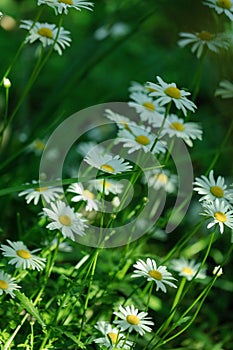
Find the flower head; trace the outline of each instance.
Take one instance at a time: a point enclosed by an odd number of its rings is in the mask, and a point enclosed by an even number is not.
[[[92,7],[95,5],[91,2],[80,0],[38,0],[38,5],[46,4],[47,5],[55,10],[56,16],[57,14],[61,14],[63,13],[68,14],[68,10],[72,8],[73,8],[76,10],[81,11],[82,8],[85,9],[92,11]]]
[[[2,271],[0,271],[0,295],[4,294],[2,293],[10,294],[10,295],[13,299],[15,295],[13,291],[18,289],[21,288],[21,287],[16,284],[15,281],[16,281],[15,278],[13,278],[8,274]]]
[[[137,332],[141,335],[142,335],[146,332],[151,332],[152,329],[147,325],[154,325],[154,324],[150,319],[152,318],[148,317],[145,317],[149,314],[145,312],[141,312],[132,305],[130,306],[126,306],[125,308],[121,306],[119,306],[119,310],[118,312],[114,312],[114,314],[120,318],[120,320],[115,320],[114,323],[120,326],[121,330],[123,331],[128,329],[129,332],[133,331],[133,330]]]
[[[148,184],[149,187],[153,187],[155,190],[159,190],[163,188],[166,192],[170,193],[174,192],[177,186],[178,178],[177,180],[177,175],[173,174],[171,174],[168,170],[154,169],[156,170],[149,171],[147,172]]]
[[[75,194],[71,200],[74,202],[84,201],[86,204],[85,210],[87,211],[91,211],[93,210],[97,211],[99,207],[99,203],[95,198],[95,194],[87,189],[84,189],[83,185],[80,183],[76,183],[69,186],[68,191],[69,192],[75,193]]]
[[[38,184],[38,187],[28,189],[23,191],[19,193],[19,196],[26,196],[25,198],[28,205],[32,200],[35,206],[38,204],[40,198],[44,200],[47,203],[54,201],[63,193],[63,189],[60,187],[39,187],[39,185],[36,181],[32,181],[33,185]]]
[[[41,249],[36,249],[32,251],[30,251],[24,243],[20,241],[14,242],[9,241],[11,240],[7,240],[8,245],[10,246],[4,245],[2,244],[0,249],[3,251],[4,256],[12,258],[9,262],[9,264],[15,265],[16,268],[22,267],[23,269],[32,268],[34,271],[35,269],[39,271],[44,269],[43,268],[45,267],[45,263],[46,259],[44,258],[39,257],[33,254],[36,252]]]
[[[103,185],[104,187],[104,191],[105,195],[109,195],[110,193],[114,194],[118,194],[122,193],[123,189],[123,185],[118,181],[110,180],[105,179],[105,184],[103,179],[99,179],[101,180],[94,180],[92,183],[95,188],[100,192],[103,192]]]
[[[228,204],[227,204],[223,201],[219,201],[221,200],[217,199],[213,202],[204,202],[202,205],[205,211],[201,214],[208,217],[209,217],[213,219],[207,226],[208,229],[213,227],[215,224],[219,225],[221,235],[224,231],[224,226],[231,228],[229,229],[233,229],[233,211]]]
[[[187,110],[194,112],[196,108],[197,108],[195,104],[186,97],[190,95],[190,93],[186,91],[182,90],[181,90],[177,87],[175,83],[170,83],[168,84],[161,79],[161,78],[157,76],[158,84],[152,83],[153,82],[148,82],[146,86],[149,88],[154,90],[149,95],[153,96],[157,99],[157,103],[163,106],[172,102],[174,103],[177,109],[181,109],[185,116],[187,115]]]
[[[36,22],[35,24],[30,20],[22,20],[20,27],[29,31],[29,33],[25,40],[25,43],[33,43],[38,40],[42,43],[43,47],[51,46],[54,45],[54,50],[58,52],[59,55],[62,55],[62,49],[65,49],[66,46],[70,46],[71,39],[69,36],[70,32],[66,30],[62,27],[58,28],[55,24],[52,24]]]
[[[160,288],[163,292],[166,292],[166,288],[165,284],[171,287],[176,288],[175,284],[170,281],[172,281],[176,280],[172,275],[171,273],[167,271],[167,267],[165,266],[157,266],[155,260],[148,258],[147,258],[146,262],[140,259],[133,265],[136,269],[131,277],[143,277],[147,278],[148,281],[154,281],[156,285],[156,290],[157,292]]]
[[[94,340],[94,342],[102,346],[106,346],[107,348],[111,350],[116,349],[131,349],[133,343],[125,339],[125,335],[121,333],[119,329],[104,321],[99,321],[95,326],[95,328],[101,332],[104,337],[98,338]]]
[[[75,213],[73,208],[67,206],[63,201],[59,201],[56,204],[51,202],[51,209],[45,208],[43,210],[46,215],[53,221],[46,226],[49,230],[60,230],[65,238],[66,236],[75,242],[75,235],[84,236],[85,234],[84,230],[86,226],[85,224],[86,220],[82,218],[81,214]]]
[[[194,259],[189,261],[189,260],[182,257],[183,258],[177,259],[173,259],[171,262],[171,269],[173,269],[175,271],[179,272],[179,275],[186,278],[189,281],[195,276],[201,264],[196,262]],[[200,270],[197,275],[196,278],[203,279],[206,277],[206,271],[204,268]]]
[[[214,9],[218,14],[222,14],[223,12],[232,22],[233,20],[233,4],[232,0],[207,0],[202,2],[204,3],[202,4],[209,6],[209,7]]]
[[[231,98],[233,97],[233,83],[227,80],[224,80],[219,83],[219,87],[220,86],[215,92],[215,96],[219,96],[224,99]]]
[[[137,124],[129,119],[129,118],[114,112],[112,110],[108,109],[106,109],[105,112],[105,116],[112,121],[116,123],[119,129],[122,129],[131,130],[131,125],[134,126]]]

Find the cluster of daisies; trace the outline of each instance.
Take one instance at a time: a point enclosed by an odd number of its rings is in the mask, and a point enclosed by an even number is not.
[[[68,46],[70,46],[71,40],[69,31],[64,29],[62,26],[49,23],[45,22],[34,22],[30,20],[22,20],[20,27],[21,28],[28,30],[28,35],[26,36],[25,43],[33,43],[39,41],[42,45],[44,47],[50,46],[61,55],[63,50]],[[85,1],[79,0],[38,0],[38,5],[43,5],[48,6],[54,9],[56,15],[67,15],[69,10],[73,9],[81,11],[81,9],[92,10],[93,8],[93,3]]]
[[[204,29],[197,32],[189,33],[191,32],[180,32],[180,39],[177,44],[182,48],[188,45],[191,45],[191,52],[196,54],[197,58],[199,59],[203,58],[207,51],[218,53],[222,50],[227,50],[232,49],[233,42],[232,39],[232,33],[223,32],[219,33],[213,33]],[[221,16],[225,16],[226,20],[233,22],[233,0],[207,0],[202,2],[203,4],[214,10],[217,14]],[[216,89],[215,95],[224,98],[233,98],[233,84],[227,80],[224,80],[219,83],[220,88]]]

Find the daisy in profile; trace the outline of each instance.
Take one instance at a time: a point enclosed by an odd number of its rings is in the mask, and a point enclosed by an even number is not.
[[[219,83],[219,87],[215,92],[215,96],[219,96],[224,99],[232,98],[233,96],[233,83],[227,80],[224,80]]]
[[[51,203],[51,209],[45,208],[43,210],[46,215],[47,215],[52,222],[45,226],[50,230],[60,230],[62,234],[65,238],[67,237],[74,241],[75,241],[75,236],[84,236],[85,234],[84,230],[86,226],[85,224],[86,220],[82,218],[82,215],[74,212],[74,209],[68,206],[62,201],[58,201],[57,203]]]
[[[46,202],[47,203],[54,201],[60,197],[64,190],[60,187],[51,187],[53,186],[47,187],[39,187],[39,185],[37,181],[32,181],[33,186],[34,185],[38,185],[38,187],[28,189],[23,191],[19,193],[19,196],[25,196],[25,198],[28,205],[32,200],[34,205],[37,205],[40,199],[40,198]]]
[[[55,10],[55,14],[61,14],[63,13],[68,14],[68,10],[72,8],[73,8],[76,10],[81,11],[82,8],[85,9],[92,11],[92,7],[95,5],[91,2],[90,2],[79,0],[38,0],[38,5],[46,4],[47,5]]]
[[[152,92],[149,94],[157,99],[157,103],[161,105],[162,106],[166,105],[172,102],[175,104],[176,108],[180,110],[180,108],[185,116],[187,115],[187,110],[194,112],[196,108],[197,108],[195,104],[186,97],[190,95],[190,93],[184,90],[180,90],[176,85],[175,83],[170,83],[168,84],[161,79],[161,78],[157,76],[157,78],[158,84],[157,84],[150,82],[147,83],[146,86],[151,89],[152,89],[156,90]]]
[[[163,188],[167,193],[172,193],[176,190],[178,181],[177,175],[172,174],[167,170],[155,169],[155,170],[147,172],[148,184],[149,187],[153,187],[155,190],[159,190]]]
[[[131,165],[118,155],[114,156],[113,156],[109,154],[105,154],[99,153],[94,147],[87,155],[84,159],[84,161],[93,167],[94,167],[106,173],[114,174],[121,173],[125,171],[129,171],[133,167]]]
[[[220,33],[218,34],[213,34],[207,31],[202,30],[204,31],[192,33],[181,32],[180,35],[181,39],[177,42],[180,47],[184,47],[188,45],[192,45],[191,50],[192,53],[195,53],[198,59],[201,57],[205,49],[207,49],[212,52],[217,53],[222,49],[228,49],[230,44],[229,41],[225,35]]]
[[[62,50],[66,48],[66,46],[70,46],[71,39],[69,36],[70,32],[66,30],[62,27],[58,28],[55,24],[42,23],[38,22],[34,23],[30,20],[22,20],[20,27],[29,31],[29,33],[25,40],[25,43],[33,43],[37,40],[41,42],[42,46],[45,47],[54,45],[54,50],[58,52],[59,55],[62,55]]]
[[[112,121],[115,122],[120,129],[125,129],[130,131],[131,129],[131,125],[135,126],[137,124],[129,119],[129,118],[114,112],[112,110],[108,109],[106,109],[105,112],[105,116]]]
[[[140,126],[132,126],[130,131],[126,130],[127,129],[121,130],[119,131],[117,136],[116,143],[120,143],[120,142],[124,143],[122,147],[129,148],[128,153],[132,153],[141,149],[146,153],[150,151],[154,143],[155,139],[156,136],[151,133],[151,131],[150,127],[144,128],[146,127]],[[165,153],[166,152],[165,143],[160,141],[159,140],[153,150],[153,154],[161,153]]]
[[[233,4],[232,0],[207,0],[202,2],[204,3],[202,4],[209,6],[209,7],[214,9],[218,14],[222,14],[223,12],[232,22],[233,20]]]
[[[221,235],[224,231],[224,226],[231,228],[229,229],[233,229],[233,211],[230,206],[223,201],[218,200],[217,198],[214,202],[205,202],[202,204],[204,211],[202,215],[212,218],[212,220],[207,226],[208,229],[212,228],[215,224],[219,225]]]
[[[9,257],[12,258],[9,262],[9,264],[15,265],[16,269],[21,267],[24,269],[33,268],[31,269],[39,271],[41,270],[45,267],[45,263],[46,259],[36,256],[37,255],[33,254],[41,249],[36,249],[32,251],[30,251],[24,243],[20,241],[14,242],[9,241],[11,240],[7,240],[8,245],[10,246],[4,245],[2,244],[0,249],[4,252],[2,253],[5,257]]]
[[[15,281],[16,281],[15,278],[13,278],[8,274],[2,271],[0,271],[0,296],[4,293],[8,294],[13,298],[15,297],[14,290],[21,288],[21,287],[16,284]]]
[[[149,91],[152,92],[146,88],[145,85],[142,84],[138,82],[134,81],[133,82],[132,80],[131,85],[129,88],[130,93],[140,93],[147,94]]]
[[[148,121],[148,123],[152,124],[158,127],[160,127],[162,123],[165,110],[165,108],[158,105],[158,103],[151,97],[144,93],[137,92],[130,94],[130,97],[133,101],[128,102],[128,105],[136,109],[137,113],[139,113],[141,121]]]
[[[95,339],[94,342],[111,350],[116,349],[131,349],[133,343],[127,340],[124,334],[119,332],[121,331],[118,328],[114,327],[109,323],[104,321],[99,321],[95,326],[96,329],[102,333],[103,337]]]
[[[119,310],[118,312],[114,312],[115,315],[121,319],[119,320],[115,320],[114,323],[118,325],[121,329],[121,331],[127,330],[130,332],[135,331],[141,335],[141,336],[145,334],[145,332],[150,332],[153,330],[148,326],[151,326],[155,324],[151,321],[151,317],[147,317],[148,313],[144,312],[139,312],[139,310],[132,305],[130,306],[126,306],[125,308],[121,306],[119,306]]]
[[[172,275],[171,273],[167,271],[167,267],[165,266],[157,266],[157,265],[154,259],[147,258],[146,262],[140,259],[133,265],[135,269],[133,275],[131,276],[132,278],[139,277],[143,277],[147,279],[147,281],[154,281],[156,285],[156,292],[160,289],[164,292],[166,293],[166,288],[165,284],[171,287],[176,288],[176,285],[172,282],[170,281],[174,281],[176,280]]]
[[[87,189],[84,189],[83,185],[80,183],[76,183],[69,186],[68,191],[69,192],[75,193],[71,200],[74,202],[78,202],[82,201],[86,202],[85,210],[87,211],[91,211],[93,210],[98,211],[99,205],[100,204],[95,198],[95,194]]]
[[[161,132],[161,136],[163,136],[167,134],[169,137],[174,138],[172,137],[182,138],[186,144],[190,147],[194,146],[193,145],[192,139],[193,140],[197,139],[202,140],[202,131],[200,126],[196,123],[189,122],[185,123],[182,119],[173,114],[169,115],[168,116],[166,122],[162,131]]]
[[[104,184],[104,189],[105,195],[109,195],[111,193],[116,195],[122,193],[123,189],[123,185],[118,181],[110,180],[105,179],[105,184],[103,179],[99,179],[101,180],[94,180],[92,183],[93,185],[98,191],[102,193],[103,191],[103,186]]]
[[[228,189],[226,184],[224,178],[220,176],[215,180],[214,176],[214,172],[212,169],[209,174],[209,178],[203,175],[199,178],[195,178],[194,186],[193,190],[198,192],[198,194],[202,196],[199,201],[213,201],[216,199],[220,199],[226,202],[231,202],[233,199],[233,190]]]
[[[181,259],[175,259],[171,260],[171,269],[178,272],[180,276],[185,277],[189,282],[195,276],[201,264],[202,263],[196,263],[196,261],[194,259],[190,260],[186,259],[183,257],[179,258]],[[206,278],[206,269],[204,268],[200,270],[197,275],[196,278],[202,279]]]

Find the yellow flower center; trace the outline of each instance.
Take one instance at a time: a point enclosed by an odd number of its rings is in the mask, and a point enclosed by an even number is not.
[[[138,325],[140,323],[140,319],[135,315],[128,315],[126,318],[126,320],[129,324],[134,325]]]
[[[22,249],[21,250],[17,250],[16,252],[18,256],[24,259],[30,259],[31,255],[29,251]]]
[[[65,4],[72,5],[73,3],[73,1],[71,0],[59,0],[57,1]]]
[[[217,5],[222,8],[225,9],[230,9],[232,5],[230,0],[217,0]]]
[[[214,35],[206,31],[201,31],[198,35],[199,39],[203,40],[204,41],[211,41],[213,39]]]
[[[110,188],[111,184],[110,182],[106,181],[105,182],[105,188]],[[101,187],[102,185],[103,187],[104,182],[102,179],[100,182]]]
[[[150,270],[148,273],[151,277],[157,280],[161,281],[162,279],[163,278],[161,273],[157,270]]]
[[[144,107],[151,111],[155,111],[156,108],[155,107],[153,103],[149,102],[144,102],[143,105]]]
[[[123,122],[120,124],[122,124],[124,128],[130,132],[131,132],[131,131],[130,127],[129,127],[127,122]]]
[[[225,214],[221,212],[215,212],[214,215],[215,219],[218,221],[223,223],[226,222],[227,218]]]
[[[104,164],[100,166],[100,169],[108,172],[113,173],[115,171],[113,167],[112,166],[107,164]]]
[[[65,215],[61,215],[60,217],[59,215],[59,221],[62,225],[66,226],[70,226],[72,225],[72,221],[69,216]]]
[[[154,177],[156,180],[162,184],[166,184],[168,181],[168,176],[166,174],[160,173],[162,174],[155,174]]]
[[[110,333],[107,334],[109,338],[110,338],[112,343],[115,344],[116,344],[118,336],[118,334],[110,332]]]
[[[219,198],[222,198],[224,196],[224,192],[222,188],[218,186],[213,186],[210,188],[210,192],[215,196]]]
[[[53,34],[52,30],[46,27],[43,27],[38,30],[38,34],[44,37],[51,38],[49,39],[53,38]]]
[[[135,137],[135,141],[142,145],[148,145],[150,142],[149,138],[147,136],[143,135],[137,135],[139,136]]]
[[[183,131],[184,129],[184,125],[178,122],[173,122],[172,124],[171,122],[170,128],[173,129],[177,130],[178,131]]]
[[[84,190],[83,192],[83,196],[89,199],[93,200],[95,197],[93,193],[88,190]]]
[[[45,143],[44,145],[43,141],[39,140],[35,140],[34,147],[39,150],[42,151],[45,147]]]
[[[36,191],[41,192],[49,190],[48,189],[48,187],[39,187],[35,189]]]
[[[180,90],[176,87],[171,86],[169,87],[164,90],[165,94],[169,96],[170,97],[177,99],[180,99],[181,98],[181,94]]]
[[[192,268],[188,267],[184,267],[182,270],[182,272],[188,275],[192,275],[194,272],[194,270]]]
[[[8,285],[4,280],[0,280],[0,289],[5,290],[9,289],[8,288]]]

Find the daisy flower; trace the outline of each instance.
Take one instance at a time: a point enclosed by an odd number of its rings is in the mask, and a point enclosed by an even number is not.
[[[151,134],[151,129],[148,127],[146,128],[142,126],[131,126],[131,131],[126,130],[121,130],[119,131],[117,136],[116,143],[124,142],[122,143],[124,143],[123,147],[128,148],[129,148],[128,154],[132,153],[141,149],[146,153],[150,151],[155,140],[155,135]],[[166,152],[165,143],[160,141],[156,143],[156,145],[153,150],[153,154],[160,153],[164,153]]]
[[[233,97],[233,85],[230,81],[226,80],[224,80],[219,83],[220,88],[216,89],[215,94],[215,96],[219,96],[224,99],[231,98]]]
[[[120,129],[125,129],[130,131],[131,129],[131,125],[135,126],[136,124],[136,123],[132,121],[128,118],[124,116],[114,112],[112,110],[108,109],[106,109],[105,112],[105,116],[112,121],[115,122]]]
[[[147,172],[148,184],[149,187],[153,187],[156,190],[160,190],[162,187],[166,192],[170,193],[174,192],[177,186],[177,175],[171,174],[168,170],[164,170],[156,169],[155,170]]]
[[[62,27],[58,28],[55,24],[42,23],[38,22],[34,23],[33,21],[29,20],[22,20],[20,27],[29,31],[29,33],[25,40],[25,43],[33,43],[38,40],[41,42],[43,47],[50,46],[54,45],[54,50],[58,52],[59,55],[62,55],[62,49],[65,49],[66,46],[70,46],[71,39],[69,36],[70,32],[66,30]]]
[[[164,107],[159,106],[156,100],[153,100],[153,98],[143,93],[137,92],[134,93],[130,95],[130,97],[134,102],[128,102],[128,105],[136,109],[137,113],[139,113],[142,121],[148,121],[148,123],[153,123],[154,126],[160,127],[162,123],[163,119],[163,115],[165,111]]]
[[[120,318],[120,320],[115,320],[114,323],[120,326],[120,327],[122,331],[127,330],[130,332],[134,331],[138,332],[141,336],[145,334],[145,332],[151,332],[152,329],[148,326],[150,325],[154,325],[154,324],[151,320],[150,321],[151,317],[145,317],[149,314],[145,312],[140,312],[132,305],[130,306],[126,306],[125,308],[121,306],[119,306],[119,310],[118,312],[114,312],[114,314]]]
[[[25,190],[19,193],[19,196],[26,196],[25,198],[28,205],[32,200],[35,206],[38,204],[40,198],[46,202],[49,203],[56,200],[63,192],[63,189],[60,187],[39,187],[39,186],[34,188]],[[32,181],[32,184],[38,184],[38,182],[36,181]]]
[[[18,289],[21,288],[21,287],[16,284],[15,281],[16,281],[15,278],[13,278],[8,274],[2,271],[0,271],[0,295],[4,294],[2,293],[10,294],[10,295],[13,299],[15,295],[13,291]]]
[[[222,14],[223,12],[232,22],[233,20],[233,2],[230,0],[207,0],[203,2],[203,4],[209,6],[209,7],[214,9],[218,14]]]
[[[212,169],[209,174],[209,178],[203,175],[199,178],[195,178],[194,186],[193,190],[198,192],[198,194],[202,196],[199,201],[212,201],[216,199],[220,199],[225,201],[229,201],[229,202],[233,200],[233,190],[231,190],[227,189],[224,178],[220,176],[219,176],[216,181],[214,177],[214,172]]]
[[[161,78],[157,76],[157,79],[159,84],[151,83],[153,82],[148,82],[146,86],[149,88],[153,89],[156,91],[150,93],[150,95],[156,97],[157,99],[157,103],[163,106],[170,103],[170,102],[174,102],[175,105],[177,109],[181,109],[185,116],[187,115],[187,110],[194,112],[196,108],[197,108],[195,104],[186,97],[190,95],[190,93],[186,91],[178,89],[175,83],[172,83],[168,84],[161,79]]]
[[[133,81],[132,80],[131,85],[129,88],[130,93],[141,93],[146,94],[151,91],[146,88],[145,85],[142,84],[135,81]]]
[[[114,174],[121,173],[125,171],[129,171],[132,167],[129,163],[124,161],[124,159],[119,156],[118,155],[114,156],[107,154],[102,154],[96,151],[96,148],[93,148],[87,155],[84,159],[85,162],[94,167],[102,171],[107,173]]]
[[[86,156],[87,153],[93,148],[97,146],[97,143],[93,141],[88,141],[90,142],[82,142],[77,145],[76,150],[80,155],[85,156]],[[104,148],[103,151],[104,153]]]
[[[81,236],[85,235],[84,229],[88,226],[85,225],[86,220],[83,219],[81,214],[75,213],[73,208],[67,206],[63,201],[59,201],[56,203],[51,203],[51,209],[45,208],[43,210],[46,215],[53,221],[46,226],[49,230],[60,230],[65,238],[67,237],[74,241],[75,241],[75,235]]]
[[[171,268],[175,271],[179,272],[179,275],[186,278],[189,281],[194,277],[198,270],[201,264],[202,263],[195,263],[197,262],[193,259],[189,261],[189,260],[184,258],[184,257],[179,258],[181,259],[175,259],[171,260]],[[206,277],[206,268],[205,270],[204,268],[200,270],[197,275],[196,278],[203,279]]]
[[[61,14],[63,13],[68,14],[68,10],[71,8],[73,8],[76,10],[81,11],[82,8],[92,11],[92,7],[95,5],[91,2],[90,2],[79,0],[38,0],[38,5],[46,4],[47,5],[55,10],[55,14]]]
[[[215,224],[219,224],[220,231],[221,235],[224,231],[224,225],[230,228],[231,229],[233,229],[233,211],[228,204],[224,203],[224,201],[219,201],[221,200],[217,199],[213,202],[205,202],[202,204],[204,209],[204,211],[202,215],[213,218],[213,222],[212,220],[207,226],[208,229],[212,228]]]
[[[16,269],[22,267],[23,269],[32,268],[34,271],[35,269],[39,271],[44,269],[43,268],[45,267],[45,263],[46,259],[45,258],[41,258],[33,254],[36,252],[40,250],[41,249],[36,249],[32,251],[30,251],[24,243],[20,241],[14,242],[9,241],[11,240],[7,240],[8,245],[10,246],[4,245],[2,244],[0,249],[4,252],[2,253],[5,257],[9,257],[12,258],[9,262],[9,264],[15,265]]]
[[[228,49],[229,47],[229,41],[226,36],[220,33],[218,34],[214,34],[210,33],[207,31],[202,31],[200,32],[191,33],[181,32],[180,35],[181,39],[178,41],[178,45],[183,48],[187,45],[191,44],[192,45],[191,50],[192,53],[196,53],[197,58],[199,59],[202,55],[204,50],[207,49],[213,52],[218,53],[220,49]]]
[[[193,144],[192,140],[193,140],[197,139],[202,140],[202,131],[200,126],[196,123],[189,122],[185,123],[184,121],[173,114],[172,114],[167,117],[167,119],[163,129],[161,133],[161,136],[167,135],[172,138],[173,137],[182,138],[187,145],[191,147],[193,146]]]
[[[80,183],[76,183],[69,186],[68,191],[76,194],[71,200],[74,202],[85,201],[86,203],[85,211],[91,211],[93,210],[98,211],[99,205],[99,203],[96,199],[95,201],[95,197],[94,193],[93,193],[87,189],[84,189],[83,185]]]
[[[110,193],[114,194],[118,194],[122,193],[123,189],[123,185],[117,181],[112,180],[108,180],[106,178],[105,182],[105,186],[104,189],[105,195],[109,195]],[[104,180],[100,179],[101,180],[94,180],[92,183],[93,185],[98,191],[102,193],[103,192],[103,188]]]
[[[124,334],[120,333],[119,329],[104,321],[99,321],[95,326],[96,329],[101,332],[104,337],[98,338],[93,341],[101,346],[104,346],[111,350],[116,349],[131,349],[133,343],[129,341],[125,338]]]
[[[146,262],[140,259],[133,265],[136,270],[134,270],[134,274],[131,276],[132,278],[139,277],[144,277],[149,281],[154,281],[156,285],[156,292],[160,289],[164,292],[166,293],[166,284],[171,287],[176,288],[175,284],[170,281],[175,280],[176,280],[172,275],[171,273],[167,271],[167,267],[165,266],[157,266],[155,260],[148,258],[147,258]]]

